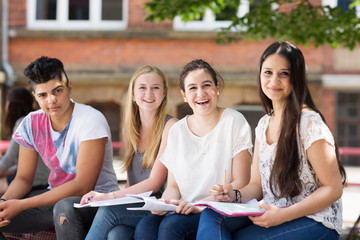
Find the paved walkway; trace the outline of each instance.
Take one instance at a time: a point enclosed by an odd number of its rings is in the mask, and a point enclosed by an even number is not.
[[[123,186],[123,182],[126,182],[127,178],[127,176],[126,172],[123,172],[122,165],[123,164],[121,160],[118,157],[114,156],[114,158],[113,163],[115,172],[120,186],[121,187]]]
[[[354,186],[346,187],[344,190],[342,198],[343,202],[343,233],[347,233],[353,225],[354,223],[360,215],[360,167],[345,167],[348,179],[348,183],[353,184],[357,184]]]

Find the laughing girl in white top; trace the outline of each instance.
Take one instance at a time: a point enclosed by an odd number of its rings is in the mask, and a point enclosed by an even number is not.
[[[195,114],[186,117],[173,125],[169,132],[167,146],[162,156],[161,160],[168,169],[168,185],[161,198],[179,206],[174,213],[157,212],[142,219],[136,228],[135,239],[195,239],[201,209],[190,206],[186,203],[200,200],[217,200],[208,193],[214,184],[222,184],[224,180],[224,170],[228,172],[226,181],[235,188],[241,188],[249,182],[250,174],[251,157],[250,152],[252,147],[250,126],[241,113],[228,108],[224,109],[217,106],[221,77],[217,74],[209,64],[202,60],[194,60],[186,65],[180,76],[181,93]]]

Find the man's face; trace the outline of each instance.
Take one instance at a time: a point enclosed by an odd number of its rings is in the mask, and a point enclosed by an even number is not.
[[[68,83],[68,86],[66,86],[66,83],[57,79],[53,79],[45,83],[35,84],[33,94],[41,109],[50,116],[51,119],[55,118],[60,119],[65,116],[67,116],[68,111],[72,111],[70,104],[71,103],[70,98],[71,86],[71,82]]]

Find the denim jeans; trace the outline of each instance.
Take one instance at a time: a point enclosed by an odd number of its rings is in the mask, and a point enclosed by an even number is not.
[[[107,240],[123,239],[132,240],[134,239],[134,236],[135,228],[125,225],[117,225],[111,229],[107,235]]]
[[[135,239],[144,240],[179,240],[184,240],[185,239],[190,240],[194,239],[195,240],[199,222],[200,214],[191,214],[187,215],[177,214],[170,212],[163,216],[154,215],[150,215],[143,218],[138,224],[136,228],[135,235]]]
[[[142,207],[145,203],[136,203],[132,204],[120,205],[101,207],[99,208],[87,236],[86,235],[86,240],[119,239],[133,239],[136,226],[141,219],[146,216],[150,214],[150,211],[136,210],[128,210],[125,208],[136,207]]]
[[[29,233],[38,232],[46,230],[53,229],[54,228],[53,221],[53,206],[48,206],[44,207],[41,207],[29,209],[22,212],[12,219],[11,220],[9,225],[2,227],[0,227],[0,239],[5,239],[1,232],[16,233]],[[32,197],[43,193],[49,191],[47,189],[41,190],[31,191],[25,198]]]
[[[71,239],[74,240],[79,239],[84,239],[92,223],[94,217],[98,208],[94,207],[82,208],[74,208],[72,203],[79,203],[82,197],[70,197],[59,201],[54,207],[53,218],[56,234],[58,240],[67,240]]]
[[[202,212],[200,220],[197,238],[198,240],[211,239],[228,240],[235,239],[249,239],[260,240],[267,239],[308,240],[315,240],[319,239],[334,240],[339,238],[339,234],[334,230],[328,228],[312,219],[305,217],[299,218],[273,227],[267,228],[261,227],[252,223],[247,217],[226,217],[210,209],[207,209]]]
[[[197,236],[197,240],[220,239],[218,240],[225,239],[232,239],[231,233],[232,233],[238,229],[241,229],[248,226],[252,224],[252,221],[247,217],[227,217],[214,211],[209,208],[205,208],[201,214],[200,218],[198,231]]]

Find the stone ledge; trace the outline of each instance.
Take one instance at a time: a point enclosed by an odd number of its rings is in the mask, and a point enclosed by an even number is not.
[[[65,39],[87,39],[91,38],[120,39],[129,39],[133,38],[140,39],[204,39],[218,39],[218,32],[212,31],[196,32],[198,31],[186,31],[164,30],[155,30],[153,29],[149,30],[145,29],[125,30],[106,30],[102,31],[76,30],[78,31],[70,30],[29,30],[23,27],[12,27],[9,34],[11,38],[42,38]]]

